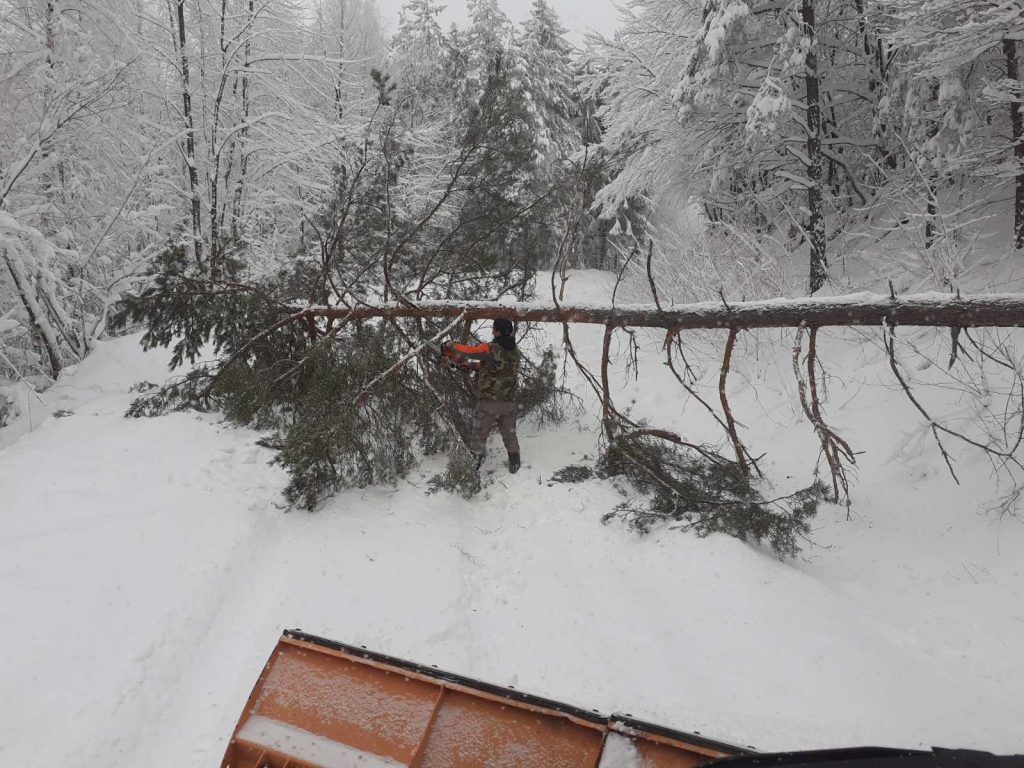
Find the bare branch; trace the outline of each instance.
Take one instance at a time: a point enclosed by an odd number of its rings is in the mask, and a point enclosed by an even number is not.
[[[731,328],[727,340],[719,377],[719,394],[728,432],[736,454],[738,464],[744,476],[749,476],[750,472],[746,457],[727,398],[726,387],[732,354],[739,329]]]
[[[382,380],[403,366],[406,362],[419,354],[425,348],[435,343],[450,332],[465,319],[461,315],[432,337],[414,347],[389,368],[378,375],[364,386],[353,402],[359,404],[364,401],[372,388]]]

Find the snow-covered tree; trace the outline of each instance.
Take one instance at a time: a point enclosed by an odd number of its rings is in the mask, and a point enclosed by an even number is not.
[[[573,49],[564,37],[566,30],[546,0],[534,0],[529,19],[525,23],[519,39],[526,93],[529,100],[529,112],[535,117],[539,148],[547,159],[571,156],[581,145],[579,125],[576,121],[580,111],[579,98],[573,70]]]
[[[467,0],[470,23],[467,33],[467,40],[470,52],[470,71],[476,81],[478,90],[483,87],[488,73],[496,58],[506,56],[514,46],[515,30],[507,15],[501,10],[498,0]]]
[[[301,5],[285,0],[258,3],[242,0],[217,4],[212,13],[197,0],[174,0],[169,18],[171,35],[151,16],[150,42],[173,66],[173,82],[156,70],[150,75],[163,86],[150,107],[170,135],[178,135],[178,177],[168,177],[167,193],[182,202],[196,264],[215,273],[233,250],[271,247],[267,256],[294,248],[302,238],[305,218],[320,203],[319,191],[330,188],[333,164],[330,150],[365,122],[367,105],[374,101],[368,71],[382,56],[378,19],[373,4],[348,0],[319,3],[308,26],[295,21],[308,16]]]
[[[715,201],[706,188],[705,167],[719,134],[710,128],[705,137],[697,133],[699,123],[682,125],[674,92],[695,38],[699,17],[693,4],[649,0],[625,10],[614,40],[596,39],[591,41],[580,78],[586,105],[592,110],[590,133],[600,136],[600,144],[591,149],[601,173],[593,206],[601,221],[598,228],[599,264],[606,269],[616,258],[619,246],[629,255],[645,232],[645,220],[659,200],[668,193],[697,196],[708,207]]]
[[[937,194],[933,188],[946,183],[1014,182],[1014,247],[1024,249],[1024,119],[1020,73],[1021,41],[1024,37],[1024,10],[1019,3],[993,3],[980,0],[930,0],[924,3],[902,0],[892,4],[890,39],[902,55],[908,81],[902,106],[908,149],[915,166],[929,182],[931,199]]]
[[[196,267],[216,274],[238,256],[268,265],[301,246],[307,216],[323,204],[323,193],[331,187],[337,151],[347,136],[357,136],[376,97],[368,71],[383,55],[379,18],[371,0],[323,0],[313,11],[289,0],[229,0],[211,5],[200,0],[43,0],[18,5],[0,3],[0,212],[3,216],[0,273],[0,345],[6,372],[58,374],[65,363],[83,357],[106,326],[107,311],[125,287],[141,278],[155,255],[169,243],[186,242]]]
[[[51,0],[22,6],[0,5],[0,192],[0,316],[7,319],[0,343],[8,372],[59,374],[65,363],[83,359],[105,326],[106,311],[139,254],[139,233],[150,226],[132,200],[146,173],[146,151],[129,105],[130,94],[138,87],[134,65],[138,54],[126,30],[113,21],[118,16],[111,4]]]
[[[339,122],[343,120],[351,101],[359,99],[366,87],[366,73],[369,68],[380,64],[385,45],[379,12],[373,0],[318,0],[315,4],[316,21],[315,32],[319,40],[311,48],[326,59],[333,59],[334,81],[332,105]]]
[[[884,16],[878,4],[859,0],[792,0],[782,4],[760,0],[690,0],[680,3],[646,0],[634,4],[615,40],[599,46],[605,60],[597,83],[603,94],[604,147],[623,160],[620,172],[599,198],[607,213],[632,196],[679,190],[703,203],[710,222],[725,222],[757,236],[788,230],[786,237],[808,245],[810,289],[817,290],[826,278],[828,228],[844,229],[856,210],[870,203],[865,181],[878,182],[877,167],[893,161],[893,122],[884,112],[891,103],[889,54],[880,32]]]
[[[710,123],[716,127],[713,174],[710,190],[724,193],[727,199],[751,201],[754,227],[769,226],[782,215],[802,230],[810,249],[810,291],[819,289],[825,280],[826,242],[823,178],[823,82],[828,75],[819,67],[824,61],[821,29],[829,20],[816,13],[815,0],[801,0],[780,8],[773,3],[736,0],[705,0],[701,9],[701,22],[675,94],[683,121],[701,123],[701,132],[706,136]],[[806,215],[794,214],[796,200],[792,193],[804,192]],[[828,6],[841,12],[838,2]]]
[[[446,89],[451,86],[445,66],[449,48],[448,38],[441,28],[437,18],[443,9],[435,0],[406,0],[400,12],[398,30],[391,43],[390,71],[410,94],[418,94],[426,109],[429,102],[444,98]]]

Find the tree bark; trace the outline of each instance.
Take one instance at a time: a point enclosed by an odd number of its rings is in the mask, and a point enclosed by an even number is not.
[[[823,198],[821,186],[823,159],[821,144],[821,120],[820,87],[816,49],[814,0],[802,0],[801,13],[803,32],[810,40],[805,62],[807,157],[809,163],[807,173],[810,183],[807,190],[809,216],[807,229],[810,251],[809,289],[812,294],[822,287],[826,279],[826,236],[823,209]]]
[[[1014,248],[1019,249],[1024,248],[1024,115],[1022,111],[1019,93],[1015,91],[1009,104],[1013,149],[1016,164],[1015,185]],[[1003,39],[1002,46],[1006,61],[1007,77],[1015,84],[1019,82],[1019,73],[1017,55],[1017,41],[1013,39]]]
[[[247,144],[248,134],[248,122],[250,114],[250,77],[252,46],[252,34],[251,30],[254,17],[254,0],[248,0],[246,25],[248,32],[244,47],[244,59],[241,89],[243,126],[240,131],[238,141],[240,158],[239,163],[239,176],[235,186],[235,191],[232,212],[232,238],[237,241],[239,237],[239,227],[245,213],[244,208],[244,189],[246,181],[249,152]]]
[[[730,369],[732,353],[738,333],[737,328],[730,328],[720,371],[719,384],[719,392],[720,400],[727,427],[727,431],[733,444],[739,466],[743,475],[747,477],[750,473],[743,446],[738,434],[737,426],[727,399],[727,379]]]
[[[210,125],[209,152],[212,171],[209,175],[209,220],[210,238],[209,271],[212,279],[217,280],[221,276],[219,267],[221,246],[219,199],[221,180],[220,170],[221,164],[221,151],[218,147],[219,121],[226,87],[229,76],[226,37],[227,0],[221,0],[218,48],[221,53],[221,69],[219,86],[214,101]],[[223,180],[226,197],[231,167],[229,162],[226,174]]]
[[[343,0],[339,3],[340,27],[338,31],[338,50],[337,55],[338,61],[334,91],[336,114],[339,125],[344,121],[344,66],[345,46],[346,4]]]
[[[184,0],[173,0],[175,13],[174,18],[177,35],[176,41],[180,59],[183,109],[186,137],[186,164],[191,196],[191,207],[194,253],[197,263],[202,263],[201,205],[199,192],[195,145],[195,131],[191,100],[189,65],[186,44],[186,31],[184,15]]]
[[[607,439],[611,442],[615,436],[609,374],[611,340],[615,326],[607,325],[604,332],[602,348],[601,371],[602,423]]]
[[[662,310],[653,305],[626,305],[612,306],[541,303],[505,303],[478,301],[441,301],[361,303],[350,308],[322,306],[292,306],[295,318],[318,317],[346,321],[376,317],[453,318],[465,313],[467,320],[506,318],[517,321],[595,324],[619,327],[651,327],[677,330],[694,329],[744,329],[789,327],[864,326],[1003,327],[1024,327],[1024,294],[1000,294],[961,296],[934,293],[896,297],[866,293],[826,298],[774,299],[727,304],[719,301],[682,305]]]
[[[931,249],[935,243],[937,230],[936,224],[938,213],[938,206],[936,194],[937,179],[930,178],[925,182],[927,195],[925,226],[925,249]]]

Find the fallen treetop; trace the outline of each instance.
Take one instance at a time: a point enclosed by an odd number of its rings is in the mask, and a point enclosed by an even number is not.
[[[961,296],[939,293],[929,293],[894,297],[866,292],[832,297],[816,297],[735,302],[718,301],[659,307],[645,304],[556,304],[548,302],[437,301],[362,303],[349,307],[294,305],[295,317],[318,317],[352,320],[374,317],[453,318],[463,315],[468,320],[505,318],[520,321],[599,324],[599,325],[685,329],[853,326],[879,326],[883,323],[900,326],[991,327],[1024,327],[1024,294],[996,294]]]

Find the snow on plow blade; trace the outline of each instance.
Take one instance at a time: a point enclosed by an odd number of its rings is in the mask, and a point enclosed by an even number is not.
[[[748,750],[620,716],[611,717],[383,655],[293,631],[285,631],[254,688],[228,746],[221,768],[490,768],[690,768],[720,758],[743,754]]]

